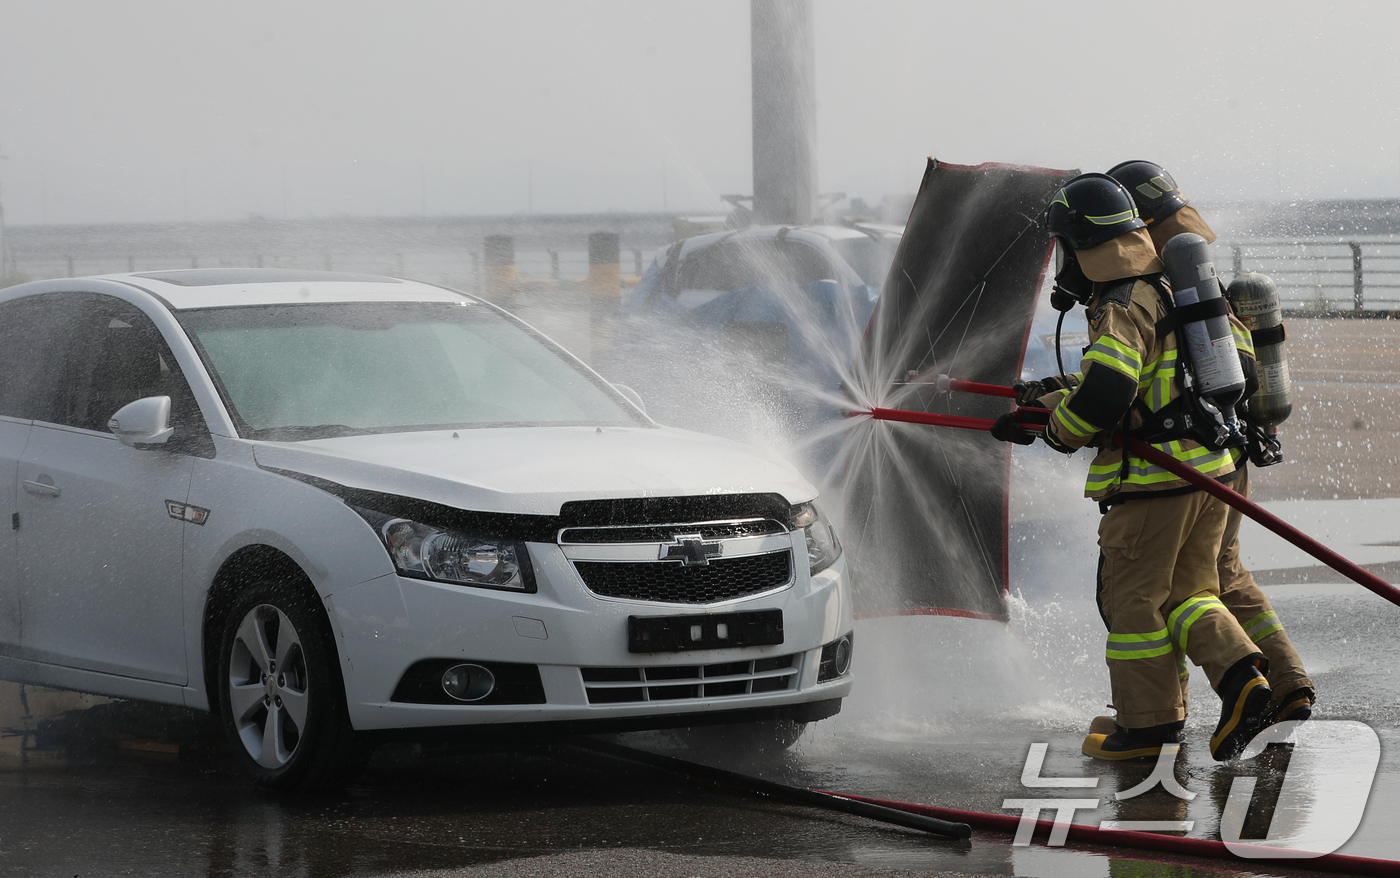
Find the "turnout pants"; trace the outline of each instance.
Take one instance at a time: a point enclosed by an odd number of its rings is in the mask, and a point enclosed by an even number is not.
[[[1268,682],[1274,693],[1271,708],[1277,707],[1282,698],[1303,687],[1315,689],[1304,668],[1300,658],[1270,602],[1240,559],[1239,532],[1243,514],[1231,506],[1228,513],[1218,560],[1219,597],[1269,662]],[[1246,497],[1249,493],[1248,468],[1243,459],[1237,466],[1240,472],[1230,486]]]
[[[1213,688],[1235,662],[1259,651],[1219,598],[1218,561],[1229,507],[1202,491],[1172,496],[1134,499],[1114,504],[1100,521],[1099,540],[1102,557],[1100,604],[1109,631],[1106,655],[1118,725],[1137,729],[1185,719],[1186,711],[1175,650],[1179,650],[1204,669]]]

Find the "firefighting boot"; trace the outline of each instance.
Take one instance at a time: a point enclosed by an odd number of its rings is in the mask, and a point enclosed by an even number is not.
[[[1238,755],[1263,726],[1272,692],[1255,662],[1264,659],[1262,652],[1240,659],[1224,675],[1217,690],[1222,702],[1222,716],[1210,741],[1211,755],[1217,761],[1226,761]]]
[[[1283,697],[1270,720],[1269,724],[1288,721],[1304,721],[1311,718],[1313,705],[1315,701],[1315,694],[1311,688],[1301,687]]]
[[[1105,736],[1113,734],[1117,729],[1114,717],[1106,716],[1095,716],[1091,722],[1089,734],[1101,734]]]
[[[1113,733],[1091,732],[1084,740],[1081,751],[1084,755],[1101,760],[1118,761],[1158,758],[1163,745],[1180,743],[1184,720],[1147,727],[1130,729],[1115,725]]]

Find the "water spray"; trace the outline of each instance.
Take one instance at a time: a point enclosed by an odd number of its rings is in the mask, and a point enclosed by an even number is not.
[[[1338,572],[1394,604],[1400,605],[1400,589],[1335,552],[1222,483],[1200,473],[1141,440],[1118,433],[1112,439],[1115,446],[1125,445],[1130,452],[1176,475],[1223,501]],[[994,421],[990,419],[883,408],[873,408],[867,411],[851,412],[851,416],[867,415],[873,419],[975,430],[990,431]],[[998,397],[1015,398],[1016,391],[1009,387],[956,380],[940,374],[932,383],[942,390],[969,392]],[[1042,424],[1024,420],[1020,425],[1027,430],[1043,429]],[[1021,407],[1018,411],[1041,413],[1046,410]]]

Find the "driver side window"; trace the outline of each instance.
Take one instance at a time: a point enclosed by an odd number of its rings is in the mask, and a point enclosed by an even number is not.
[[[169,396],[172,401],[172,421],[179,437],[182,428],[196,425],[199,414],[190,391],[159,331],[146,315],[129,303],[103,296],[82,296],[61,315],[62,326],[57,326],[54,367],[50,373],[56,384],[51,387],[47,419],[58,424],[106,433],[109,419],[126,404],[148,396]]]

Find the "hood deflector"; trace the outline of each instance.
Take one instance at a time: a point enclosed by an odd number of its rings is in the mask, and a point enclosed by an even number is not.
[[[791,519],[791,507],[781,495],[771,493],[744,495],[710,495],[567,501],[557,516],[471,511],[419,499],[343,485],[333,481],[293,471],[260,465],[261,469],[308,484],[342,499],[349,505],[373,510],[385,514],[470,533],[476,536],[532,542],[554,542],[559,531],[564,528],[630,525],[683,524],[741,518],[769,518],[786,523]]]

